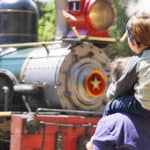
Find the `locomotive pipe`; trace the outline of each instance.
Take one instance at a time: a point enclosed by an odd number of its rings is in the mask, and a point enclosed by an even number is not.
[[[124,33],[122,37],[118,39],[119,38],[110,38],[106,37],[108,38],[102,37],[104,38],[100,37],[95,37],[89,36],[89,37],[85,35],[80,35],[76,28],[77,27],[72,27],[73,30],[76,36],[79,40],[84,40],[91,41],[96,40],[94,41],[99,41],[111,43],[122,42],[126,39],[127,35],[126,37],[126,32]],[[46,41],[40,42],[32,42],[22,43],[6,44],[0,44],[0,48],[4,48],[15,47],[33,47],[45,45],[54,44],[61,44],[64,42],[62,41],[57,40],[59,41],[55,41],[45,42]]]
[[[101,116],[102,114],[102,112],[94,111],[89,111],[77,110],[63,109],[55,109],[43,108],[39,108],[36,110],[36,114],[40,114],[40,112],[49,112],[64,113],[71,113],[81,115],[81,114],[84,115],[88,115]]]
[[[8,111],[6,112],[0,112],[0,118],[3,117],[10,117],[12,114],[12,112]]]
[[[15,85],[14,86],[14,91],[22,94],[29,95],[37,95],[40,89],[40,85],[26,84],[17,84]]]
[[[62,11],[66,9],[67,0],[60,0],[62,1],[58,0],[55,0],[56,14],[56,32],[55,39],[58,40],[62,39],[67,33],[68,29],[68,26],[65,18],[62,12]]]
[[[2,88],[5,96],[4,99],[4,110],[7,111],[8,109],[8,100],[9,88],[6,86],[5,86]]]
[[[0,48],[4,48],[15,47],[33,47],[45,45],[54,44],[60,44],[64,41],[51,41],[49,42],[33,42],[21,43],[7,44],[0,44]]]

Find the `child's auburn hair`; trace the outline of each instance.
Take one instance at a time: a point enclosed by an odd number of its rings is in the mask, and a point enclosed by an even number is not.
[[[137,13],[129,20],[127,25],[130,32],[130,33],[135,40],[139,43],[145,46],[150,47],[150,11],[149,13],[147,12],[146,12],[141,11]]]

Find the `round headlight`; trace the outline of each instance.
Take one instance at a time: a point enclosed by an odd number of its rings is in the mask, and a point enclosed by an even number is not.
[[[114,11],[112,7],[111,3],[105,0],[96,0],[94,4],[92,5],[91,6],[89,13],[89,15],[90,21],[93,27],[99,30],[103,30],[108,28],[108,27],[112,25],[114,18],[115,14],[114,16]]]

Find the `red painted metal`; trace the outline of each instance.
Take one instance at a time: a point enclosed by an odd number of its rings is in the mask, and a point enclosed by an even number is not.
[[[10,150],[62,150],[85,150],[85,145],[93,133],[95,129],[96,124],[99,119],[99,117],[89,117],[79,116],[59,115],[51,115],[47,116],[45,115],[41,116],[37,116],[36,119],[38,123],[42,121],[43,123],[35,133],[27,133],[25,129],[25,124],[24,115],[13,115],[11,119],[11,135]],[[46,123],[45,125],[43,124]]]
[[[65,12],[64,10],[64,15],[66,19],[69,26],[70,27],[71,27],[75,26],[79,32],[80,33],[81,31],[81,35],[82,34],[84,30],[84,34],[85,32],[87,36],[106,37],[109,37],[109,34],[107,29],[105,30],[99,30],[93,27],[93,24],[92,26],[91,21],[89,17],[89,12],[92,6],[95,2],[97,0],[68,0],[68,3],[74,1],[74,2],[77,1],[80,3],[80,6],[78,10],[70,10],[68,5],[68,7],[67,8]]]

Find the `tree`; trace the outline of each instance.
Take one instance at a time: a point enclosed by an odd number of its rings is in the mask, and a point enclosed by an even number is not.
[[[51,3],[50,3],[46,5],[45,5],[41,3],[37,3],[39,8],[39,17],[38,24],[39,28],[38,29],[38,33],[39,41],[50,41],[50,38],[51,40],[54,36],[56,31],[55,24],[55,3],[53,2]]]
[[[109,30],[112,37],[116,37],[120,38],[125,32],[125,27],[128,20],[128,18],[126,14],[126,10],[127,2],[129,1],[125,0],[113,0],[113,4],[115,9],[116,17],[114,24]],[[110,58],[113,58],[119,56],[128,56],[133,54],[132,52],[129,48],[127,41],[127,39],[122,43],[112,44],[107,47],[104,49],[107,54]]]

